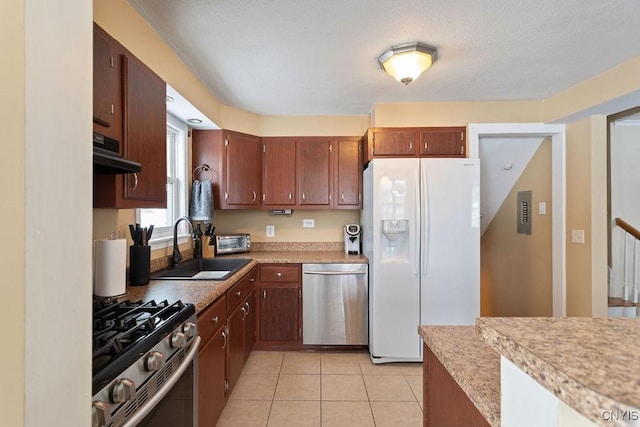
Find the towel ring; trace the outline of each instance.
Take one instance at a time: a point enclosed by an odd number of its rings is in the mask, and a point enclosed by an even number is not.
[[[210,175],[209,182],[213,177],[213,173],[211,169],[208,164],[204,164],[199,166],[194,169],[192,175],[193,181],[197,180],[196,179],[196,173],[203,172],[208,172]]]

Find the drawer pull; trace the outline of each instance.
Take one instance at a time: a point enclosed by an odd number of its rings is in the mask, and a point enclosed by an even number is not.
[[[238,297],[242,296],[241,295],[241,291],[239,291],[234,294]]]
[[[278,277],[282,277],[282,273],[281,272],[277,272],[276,275]]]
[[[222,348],[225,349],[227,345],[228,331],[226,327],[224,332],[222,332],[223,339],[224,337],[224,342]]]
[[[217,316],[213,318],[212,317],[212,322],[215,324],[219,323],[218,322],[218,316]]]
[[[251,277],[253,278],[249,278],[249,282],[253,283],[254,281],[255,283],[255,278]]]

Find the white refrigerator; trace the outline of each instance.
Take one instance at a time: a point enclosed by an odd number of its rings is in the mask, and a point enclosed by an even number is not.
[[[361,213],[363,254],[369,258],[369,348],[373,363],[408,361],[422,361],[422,341],[418,333],[418,325],[473,325],[480,312],[480,194],[479,159],[455,158],[423,158],[419,159],[373,159],[364,172],[363,209]]]

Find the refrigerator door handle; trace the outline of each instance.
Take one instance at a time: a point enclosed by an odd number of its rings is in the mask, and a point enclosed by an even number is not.
[[[421,261],[421,274],[424,275],[427,270],[427,265],[428,253],[430,244],[429,239],[429,185],[426,164],[425,166],[421,160],[421,178],[420,182],[421,186],[421,194],[420,194],[422,202],[420,214],[421,232],[420,237],[422,242]]]
[[[421,171],[420,162],[418,162],[418,166],[413,175],[414,179],[415,197],[414,196],[415,210],[414,214],[415,216],[415,221],[414,221],[416,229],[414,233],[412,233],[414,241],[414,249],[412,257],[412,263],[414,271],[414,275],[420,277],[420,264],[421,228],[421,215],[422,209],[420,200],[421,190],[420,186],[421,182]]]

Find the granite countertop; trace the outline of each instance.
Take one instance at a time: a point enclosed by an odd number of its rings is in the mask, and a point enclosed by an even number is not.
[[[500,426],[500,356],[478,337],[475,326],[419,326],[418,330],[423,340],[488,422],[491,426]]]
[[[127,286],[126,293],[122,298],[148,301],[152,299],[159,301],[167,300],[171,302],[179,300],[185,303],[194,303],[197,314],[203,310],[253,268],[260,263],[368,263],[367,258],[361,255],[347,255],[343,252],[335,251],[256,251],[256,252],[228,255],[218,255],[218,257],[251,258],[251,262],[227,279],[222,281],[206,280],[151,280],[148,285],[140,286]]]
[[[637,411],[640,406],[640,375],[637,368],[640,355],[640,319],[621,318],[478,318],[477,329],[482,340],[517,366],[560,399],[598,425],[605,425],[602,415],[602,411]]]

